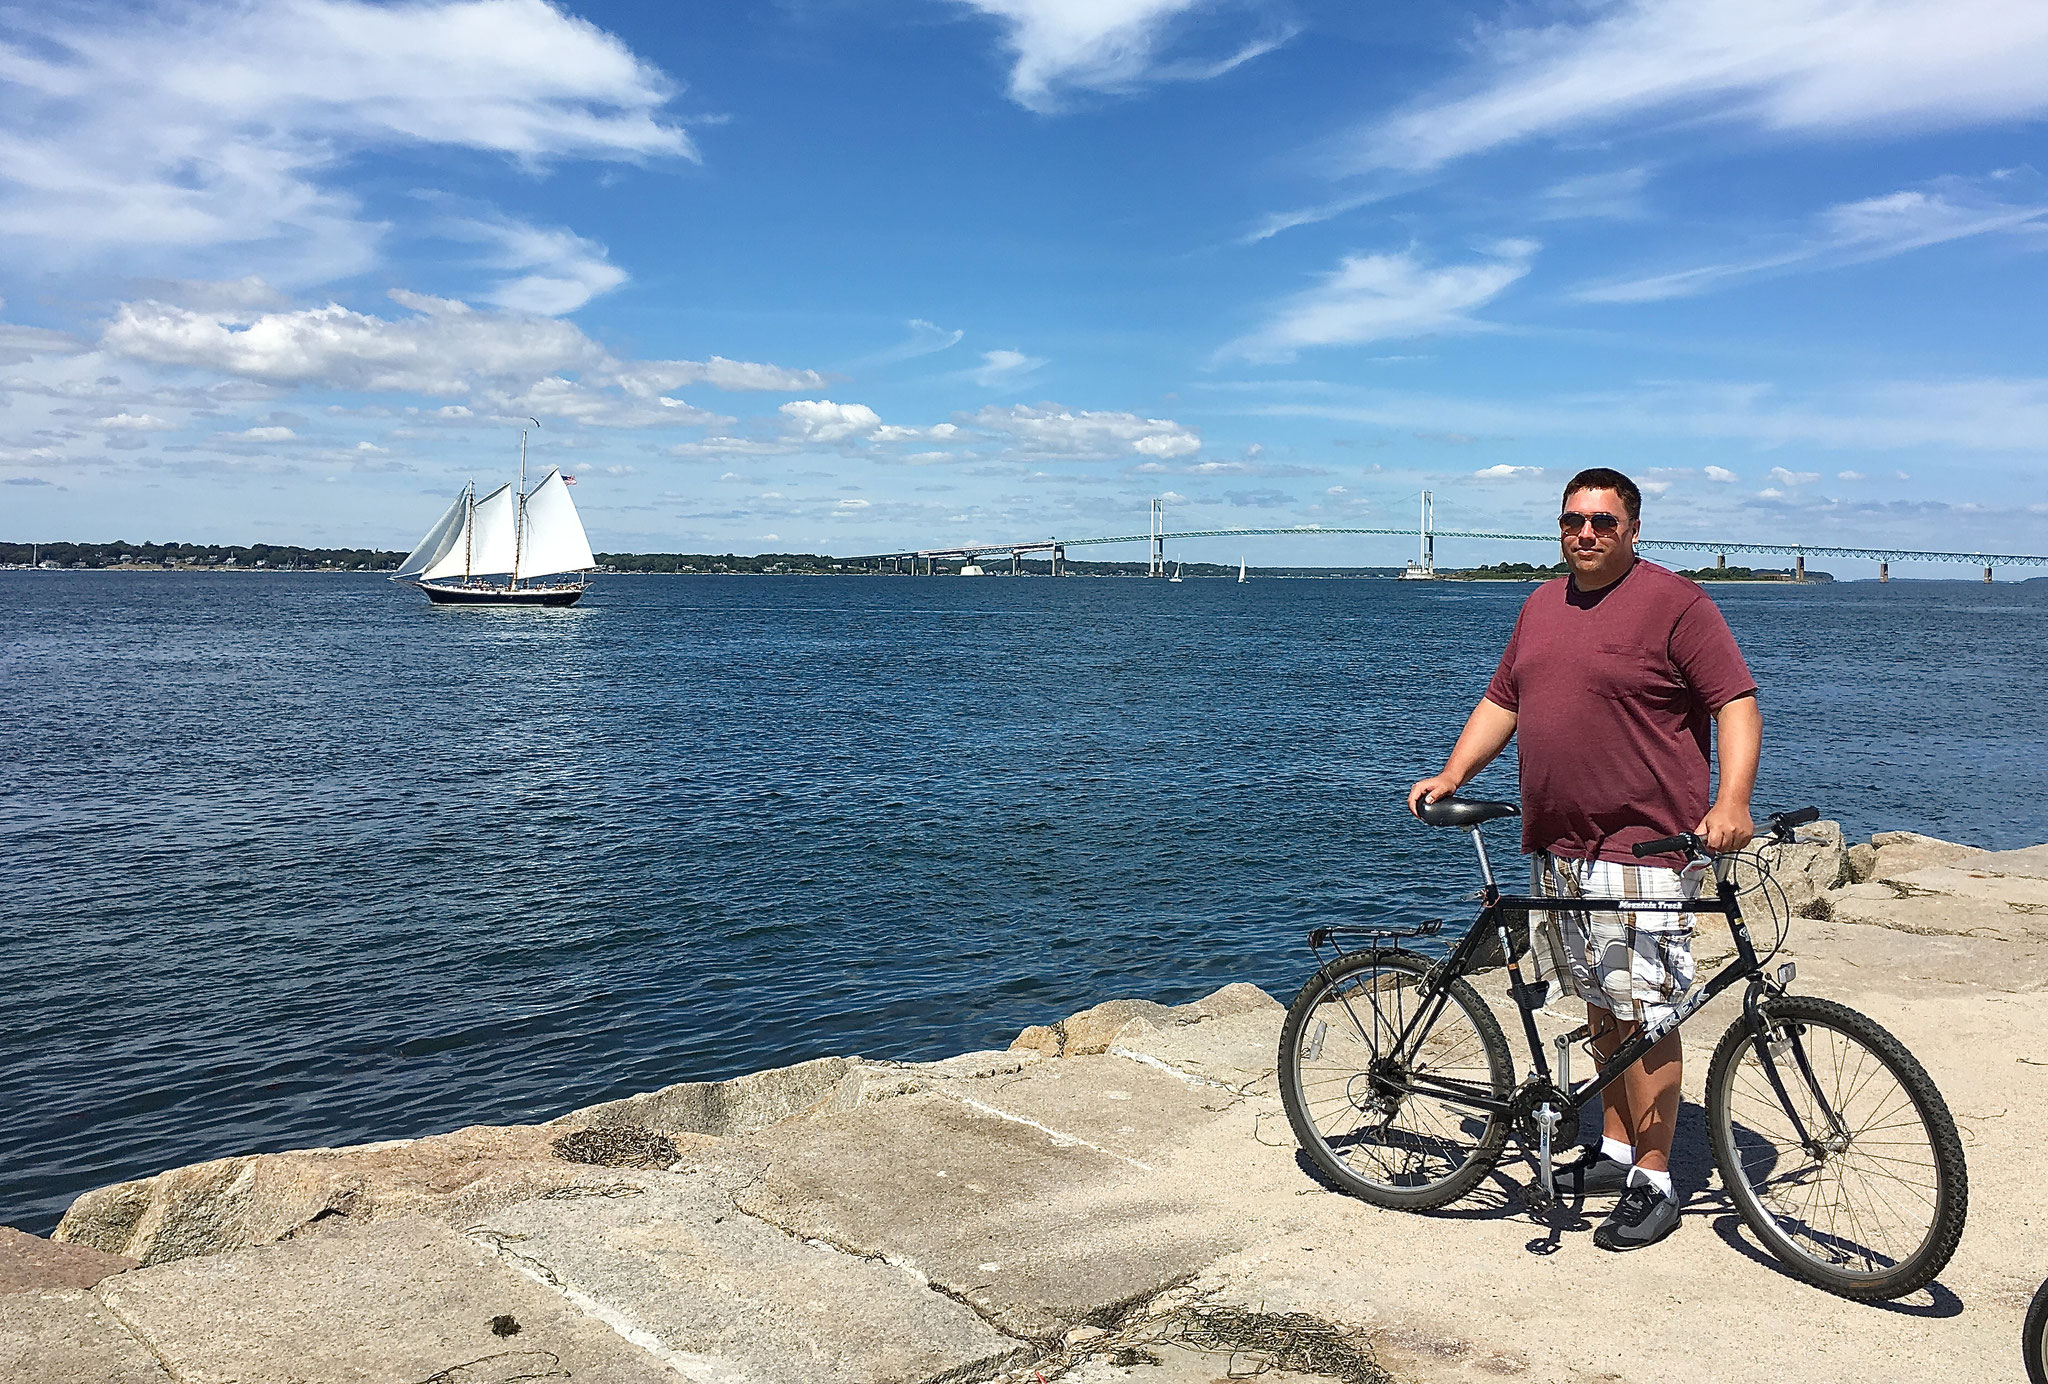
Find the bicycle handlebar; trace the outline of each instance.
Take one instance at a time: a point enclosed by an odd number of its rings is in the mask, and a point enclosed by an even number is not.
[[[1710,854],[1701,838],[1693,833],[1681,833],[1669,837],[1638,843],[1630,849],[1636,858],[1675,853],[1704,856]],[[1818,820],[1821,812],[1817,807],[1809,806],[1780,813],[1767,818],[1759,835],[1765,835],[1782,842],[1792,840],[1792,829]]]

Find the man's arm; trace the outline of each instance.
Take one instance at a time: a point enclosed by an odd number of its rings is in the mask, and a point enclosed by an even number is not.
[[[1755,694],[1745,694],[1723,705],[1715,714],[1719,779],[1716,800],[1693,832],[1704,839],[1709,849],[1719,852],[1738,850],[1755,836],[1750,804],[1760,759],[1762,728],[1760,708]]]
[[[1431,802],[1456,792],[1496,758],[1514,735],[1518,722],[1517,714],[1484,697],[1470,715],[1441,773],[1414,783],[1408,796],[1409,809],[1414,813],[1421,801]],[[1752,756],[1752,780],[1755,760]]]

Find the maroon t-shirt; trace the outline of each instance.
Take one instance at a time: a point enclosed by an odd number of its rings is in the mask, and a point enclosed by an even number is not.
[[[1756,687],[1723,616],[1699,585],[1640,559],[1619,581],[1597,592],[1580,593],[1569,576],[1545,583],[1527,599],[1485,697],[1517,715],[1524,851],[1636,863],[1628,848],[1637,843],[1693,830],[1709,808],[1711,715]]]

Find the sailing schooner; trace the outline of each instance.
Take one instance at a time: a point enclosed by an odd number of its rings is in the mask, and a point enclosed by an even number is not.
[[[503,485],[479,500],[469,484],[403,563],[392,579],[410,582],[437,605],[570,606],[588,589],[586,582],[520,583],[589,570],[597,565],[562,474],[555,468],[530,493],[524,490],[527,429],[521,431],[520,486]]]

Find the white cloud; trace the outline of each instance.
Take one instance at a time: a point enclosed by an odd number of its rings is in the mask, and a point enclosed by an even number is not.
[[[1735,472],[1716,465],[1710,465],[1704,468],[1704,473],[1707,479],[1713,482],[1725,484],[1737,482],[1739,478]]]
[[[511,272],[486,295],[486,301],[513,311],[553,316],[574,312],[595,297],[626,283],[627,273],[609,262],[606,248],[565,229],[548,229],[509,219],[471,220],[460,223],[453,230],[463,238],[482,241],[497,247],[487,262],[492,268]]]
[[[842,498],[837,503],[840,509],[862,509],[870,507],[871,502],[863,498]]]
[[[291,428],[280,426],[263,426],[250,428],[231,435],[232,439],[254,442],[279,442],[293,439],[296,435]]]
[[[1489,479],[1507,479],[1543,475],[1543,468],[1532,466],[1521,466],[1505,464],[1498,464],[1493,466],[1474,471],[1473,475],[1478,478]]]
[[[1813,483],[1821,479],[1818,472],[1795,472],[1781,466],[1772,468],[1768,475],[1780,485],[1793,486]]]
[[[1149,419],[1127,412],[1070,411],[1055,404],[986,407],[966,419],[970,426],[1004,439],[1012,456],[1030,459],[1112,460],[1136,454],[1167,461],[1200,450],[1200,433],[1171,420]]]
[[[1006,46],[1015,57],[1009,83],[1010,98],[1033,112],[1052,113],[1063,107],[1063,88],[1120,94],[1161,80],[1202,80],[1218,76],[1282,44],[1288,35],[1283,33],[1252,41],[1221,57],[1204,61],[1165,62],[1158,57],[1176,20],[1213,5],[1207,0],[958,0],[965,5],[1005,22]]]
[[[1995,196],[2005,177],[1995,177],[1982,185],[1958,178],[1941,179],[1929,189],[1904,190],[1828,208],[1791,243],[1759,248],[1746,258],[1585,287],[1573,295],[1583,301],[1633,303],[1692,296],[1734,282],[1801,269],[1821,269],[1870,262],[1938,244],[1981,235],[2036,230],[2048,223],[2048,202],[2012,203]]]
[[[882,425],[879,417],[871,407],[861,404],[840,404],[827,400],[800,400],[782,404],[779,411],[789,422],[796,435],[805,442],[835,443],[872,435]]]
[[[1865,480],[1866,476],[1862,473],[1854,470],[1842,470],[1837,473],[1837,479],[1846,482],[1859,482]]]
[[[475,405],[491,415],[567,417],[600,426],[659,427],[730,422],[665,393],[686,383],[710,383],[726,389],[795,389],[823,383],[818,373],[714,357],[707,361],[620,361],[569,322],[543,316],[481,310],[459,301],[395,290],[389,295],[412,315],[387,319],[330,303],[324,307],[249,314],[198,311],[152,300],[122,304],[103,334],[101,345],[108,353],[151,364],[208,370],[267,384],[466,398],[470,403],[445,406],[436,415],[454,422],[473,417]]]
[[[1534,138],[1643,122],[1649,116],[1705,114],[1770,130],[1812,135],[1881,130],[1940,130],[2024,120],[2048,111],[2048,6],[2000,0],[1627,0],[1583,8],[1581,21],[1499,26],[1482,33],[1477,67],[1460,84],[1358,133],[1351,166],[1425,171],[1464,156]]]
[[[968,376],[979,386],[989,389],[1008,387],[1020,382],[1046,364],[1047,360],[1012,350],[1000,349],[983,352],[983,364],[968,372]]]
[[[33,242],[44,259],[71,262],[110,252],[157,257],[216,247],[263,247],[300,282],[316,282],[368,267],[381,229],[325,179],[351,155],[366,149],[441,146],[505,156],[534,167],[562,157],[620,161],[696,156],[688,134],[660,116],[674,84],[611,35],[540,0],[420,0],[400,6],[353,0],[255,0],[244,4],[173,3],[153,8],[64,6],[9,11],[10,41],[0,41],[0,77],[11,89],[0,119],[0,234]]]
[[[1427,334],[1480,330],[1482,325],[1468,316],[1526,274],[1537,246],[1525,240],[1500,243],[1491,258],[1460,265],[1428,267],[1411,252],[1348,256],[1316,286],[1280,303],[1266,324],[1222,348],[1220,357],[1279,362],[1293,359],[1299,349],[1409,338]]]
[[[174,430],[178,425],[146,413],[137,415],[124,412],[95,420],[94,426],[108,431],[127,432],[166,431]]]

